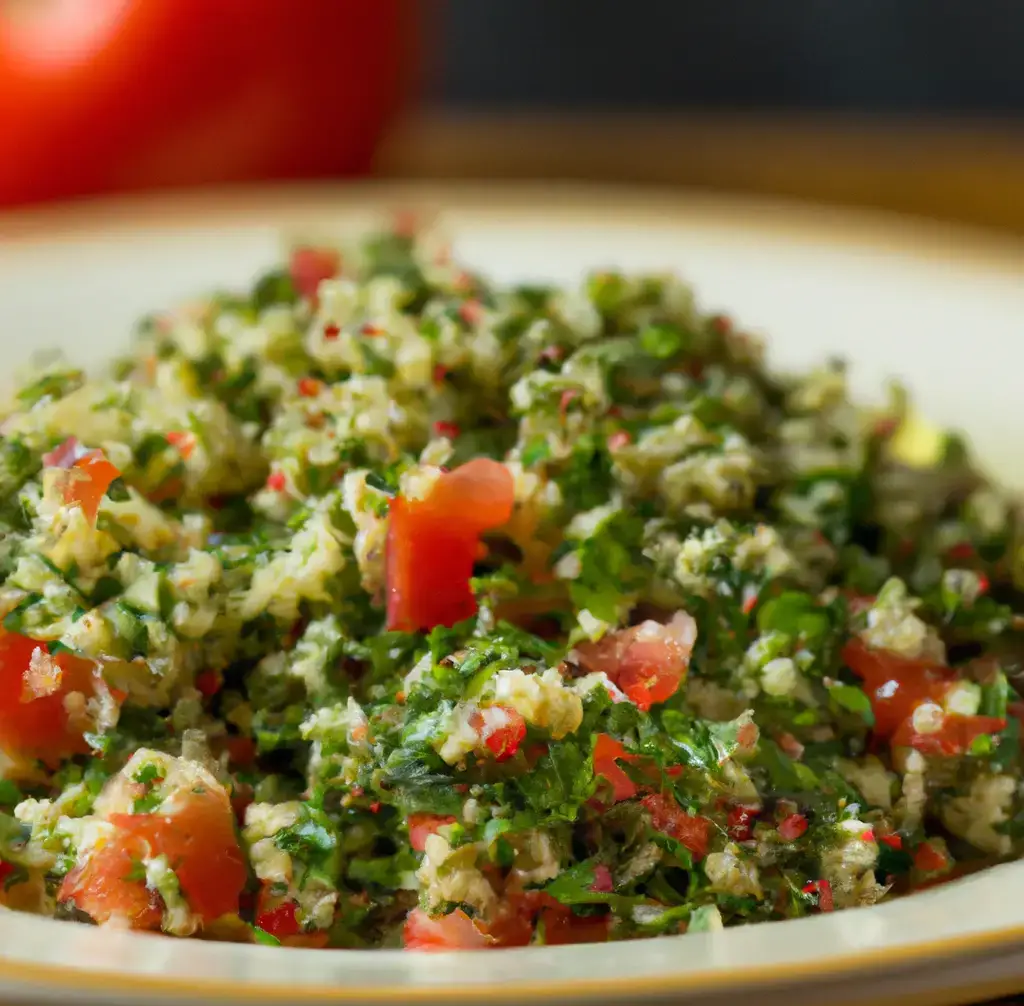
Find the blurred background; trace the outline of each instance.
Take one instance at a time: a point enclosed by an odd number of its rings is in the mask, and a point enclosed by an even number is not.
[[[632,0],[179,0],[0,0],[0,205],[21,205],[104,192],[267,179],[340,177],[547,178],[711,187],[887,208],[1024,231],[1024,62],[1024,5],[1017,0],[774,0]]]

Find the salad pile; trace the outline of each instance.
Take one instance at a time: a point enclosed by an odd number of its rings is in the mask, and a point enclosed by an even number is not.
[[[5,909],[203,938],[318,947],[479,948],[618,940],[698,931],[870,905],[1021,854],[1024,831],[1020,729],[1024,660],[1020,510],[973,466],[962,440],[925,425],[895,387],[884,409],[852,405],[839,362],[794,377],[767,370],[760,342],[724,315],[702,313],[689,286],[671,276],[594,273],[575,289],[496,285],[452,260],[441,237],[400,227],[339,248],[300,247],[246,292],[218,293],[142,320],[132,350],[99,378],[54,362],[25,377],[3,409],[0,441],[0,901]]]

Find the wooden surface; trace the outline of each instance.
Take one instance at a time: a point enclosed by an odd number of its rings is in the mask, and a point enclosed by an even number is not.
[[[408,121],[396,129],[378,156],[378,173],[389,178],[494,179],[547,178],[719,189],[884,209],[1024,233],[1024,123],[912,122],[781,116],[613,116],[597,117],[448,116],[430,112]]]

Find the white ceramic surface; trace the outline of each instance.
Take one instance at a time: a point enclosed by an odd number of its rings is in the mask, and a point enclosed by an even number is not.
[[[1024,246],[952,229],[822,211],[706,198],[542,189],[459,189],[359,188],[227,194],[88,206],[77,210],[0,217],[0,343],[8,370],[36,350],[59,347],[81,362],[100,362],[126,343],[135,317],[214,286],[246,283],[275,260],[284,232],[351,233],[399,208],[439,208],[458,253],[499,279],[575,280],[586,267],[673,268],[695,281],[704,305],[727,310],[748,328],[769,333],[772,359],[799,368],[835,354],[851,359],[854,388],[866,398],[879,398],[885,377],[904,378],[929,416],[967,431],[986,462],[1005,481],[1024,487],[1018,443],[1024,430]],[[0,997],[21,1001],[132,1002],[361,1003],[548,1002],[724,1002],[754,994],[759,1004],[793,1001],[794,989],[807,1002],[952,1002],[1024,988],[1024,865],[1015,864],[897,903],[789,922],[627,944],[450,955],[294,950],[171,940],[0,913]]]

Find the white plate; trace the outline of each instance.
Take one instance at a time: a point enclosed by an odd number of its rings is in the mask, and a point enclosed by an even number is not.
[[[246,283],[276,259],[283,231],[352,232],[407,206],[441,210],[458,254],[501,280],[540,278],[572,282],[585,268],[673,268],[693,280],[705,306],[727,310],[746,326],[769,334],[773,361],[801,368],[836,354],[851,359],[854,389],[865,398],[879,398],[886,377],[904,379],[930,418],[968,431],[985,462],[1005,481],[1024,487],[1018,443],[1024,430],[1024,246],[949,228],[809,209],[689,196],[647,196],[619,191],[486,188],[419,189],[348,187],[166,198],[0,217],[0,342],[8,368],[25,360],[32,351],[58,346],[81,362],[100,362],[124,345],[139,314],[214,287]],[[185,1002],[195,1000],[252,1004],[377,1003],[725,1002],[752,994],[760,1005],[793,1000],[848,1002],[956,1002],[1024,989],[1024,864],[1013,864],[899,902],[794,921],[626,944],[437,955],[382,952],[282,950],[120,933],[0,913],[0,997],[28,1002]]]

